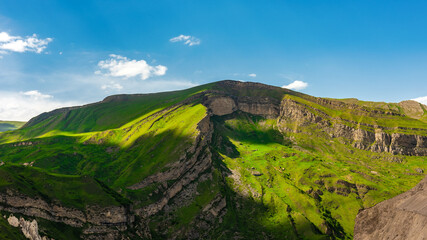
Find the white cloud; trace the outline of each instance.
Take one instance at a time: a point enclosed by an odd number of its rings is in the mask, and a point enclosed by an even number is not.
[[[111,54],[109,59],[98,62],[98,66],[102,69],[108,71],[103,74],[107,76],[118,77],[122,77],[127,78],[139,76],[143,81],[153,76],[164,76],[167,70],[167,67],[162,65],[152,66],[148,64],[145,60],[131,60],[125,57],[119,55]],[[99,74],[103,73],[99,70],[94,73]]]
[[[247,76],[255,78],[257,75],[254,73],[252,73]]]
[[[425,97],[420,97],[413,99],[412,100],[416,101],[425,105],[427,105],[427,96],[423,96]]]
[[[199,45],[201,43],[200,39],[196,38],[197,37],[187,35],[183,35],[181,34],[180,36],[174,37],[169,40],[171,42],[184,42],[184,44],[191,46],[195,45]]]
[[[11,36],[6,32],[0,32],[0,42],[9,42],[18,38],[18,37]]]
[[[0,32],[0,55],[8,52],[21,52],[19,53],[28,52],[32,52],[41,53],[47,46],[52,40],[52,38],[41,39],[37,38],[36,34],[31,35],[33,36],[28,36],[24,38],[19,36],[12,36],[5,32]]]
[[[285,88],[295,90],[300,90],[305,89],[308,85],[308,83],[298,80],[295,80],[295,81],[289,84],[290,85],[285,85],[281,88]]]
[[[200,85],[187,80],[162,80],[150,81],[151,80],[144,82],[138,84],[138,83],[131,87],[136,90],[132,91],[135,93],[150,93],[157,92],[172,91],[185,89],[193,87]]]
[[[30,90],[32,91],[21,92],[19,93],[25,96],[29,96],[31,98],[35,100],[44,99],[53,98],[53,96],[45,94],[40,93],[38,90]]]
[[[47,112],[58,108],[70,106],[81,105],[81,103],[68,101],[63,101],[55,100],[52,95],[43,94],[36,90],[24,92],[0,92],[0,120],[8,120],[27,121],[32,118],[44,112]]]
[[[102,85],[101,88],[103,90],[119,90],[123,89],[123,86],[117,83],[113,82],[110,82],[112,83]]]

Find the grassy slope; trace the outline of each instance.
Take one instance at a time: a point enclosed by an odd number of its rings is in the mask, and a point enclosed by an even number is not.
[[[0,121],[0,132],[11,131],[11,130],[15,130],[21,127],[25,124],[25,122],[13,121]]]
[[[16,228],[8,224],[7,218],[9,217],[9,214],[1,212],[0,210],[1,217],[0,215],[0,239],[7,240],[23,240],[27,239],[22,233],[20,228]],[[2,217],[5,216],[6,216],[6,218]]]
[[[111,206],[117,206],[127,202],[116,194],[111,195],[111,190],[102,185],[92,178],[87,176],[77,176],[49,173],[45,170],[32,167],[26,167],[17,165],[6,164],[0,167],[0,190],[4,191],[8,189],[14,190],[31,197],[41,198],[49,202],[56,201],[65,206],[84,210],[86,206],[97,205],[102,207]]]
[[[350,108],[347,106],[339,107],[328,105],[322,105],[316,102],[302,98],[288,95],[287,97],[309,107],[307,108],[317,115],[321,112],[326,113],[329,119],[333,119],[351,126],[357,128],[359,124],[367,124],[372,126],[376,125],[382,127],[386,127],[385,132],[391,133],[395,132],[399,133],[410,134],[427,135],[427,123],[404,115],[394,115],[383,113],[383,111],[375,112],[377,109],[364,106],[357,108]],[[330,101],[341,102],[337,100],[332,100]],[[373,131],[373,129],[366,128],[368,130]]]
[[[405,101],[398,103],[375,102],[369,101],[364,101],[353,98],[349,98],[345,99],[338,99],[343,102],[376,109],[388,110],[400,113],[400,114],[409,116],[409,117],[417,119],[427,124],[427,111],[426,106],[420,103],[413,101]]]
[[[426,159],[422,157],[403,157],[403,163],[398,163],[382,160],[388,155],[368,152],[356,149],[337,143],[333,144],[323,142],[322,136],[314,134],[309,138],[301,134],[295,134],[292,138],[302,138],[297,140],[306,148],[313,147],[316,151],[308,151],[290,146],[278,138],[279,134],[275,129],[275,122],[244,114],[233,119],[225,120],[225,128],[217,127],[221,134],[228,137],[239,154],[223,153],[224,162],[228,168],[239,172],[241,183],[237,183],[230,177],[230,183],[241,192],[248,191],[252,198],[264,208],[264,214],[247,215],[241,216],[270,229],[274,233],[276,228],[278,239],[283,229],[292,230],[292,222],[296,228],[296,235],[301,238],[308,239],[324,238],[319,232],[324,222],[328,222],[344,235],[351,239],[356,214],[361,207],[369,207],[381,201],[392,197],[414,186],[424,176],[407,174],[415,173],[414,168],[426,166]],[[338,180],[366,186],[371,190],[364,188],[350,188],[342,185]],[[330,192],[331,188],[342,188],[350,192],[341,196],[334,190]],[[316,199],[312,193],[318,190],[322,191],[321,200]],[[262,173],[261,177],[253,175],[257,172]]]
[[[293,138],[300,146],[290,146],[276,130],[275,121],[247,115],[235,114],[234,119],[216,118],[216,134],[230,140],[227,144],[223,142],[216,147],[223,159],[219,164],[240,174],[242,183],[237,183],[230,177],[226,179],[229,187],[221,186],[221,173],[215,170],[214,178],[198,186],[199,196],[189,205],[178,210],[175,217],[176,229],[187,226],[208,202],[212,200],[219,191],[228,196],[241,197],[243,209],[230,209],[216,235],[227,234],[238,230],[248,237],[265,232],[279,239],[288,236],[292,238],[322,239],[325,223],[333,227],[337,234],[351,237],[355,214],[362,207],[368,207],[382,200],[389,198],[414,186],[422,176],[410,175],[416,167],[425,167],[425,158],[400,156],[402,163],[387,161],[390,155],[373,153],[351,148],[338,141],[330,142],[314,125],[301,129],[310,134],[290,134],[287,138]],[[210,89],[241,97],[248,96],[269,97],[280,101],[285,96],[305,105],[316,114],[325,113],[335,121],[339,118],[356,122],[347,124],[354,125],[358,123],[376,124],[389,128],[389,132],[398,131],[413,134],[426,134],[427,125],[422,121],[403,116],[379,114],[366,111],[321,104],[315,98],[279,88],[243,88],[237,89],[225,87],[221,84],[210,84],[182,91],[156,94],[127,96],[125,101],[107,101],[51,116],[43,121],[30,124],[20,130],[0,134],[0,161],[18,164],[34,162],[34,166],[51,173],[73,175],[89,175],[100,180],[132,200],[137,200],[139,205],[151,204],[160,197],[152,193],[156,188],[155,184],[135,192],[125,188],[142,180],[149,175],[166,170],[167,164],[177,160],[193,142],[197,133],[197,124],[206,114],[206,109],[196,101],[171,109],[167,108],[205,89]],[[343,196],[327,189],[344,188],[337,180],[366,185],[371,189],[365,192],[349,188],[350,194]],[[65,181],[57,186],[74,188],[80,186],[78,181]],[[73,205],[73,196],[49,196]],[[27,139],[32,145],[15,147],[14,142]],[[321,202],[312,193],[317,190],[322,191]],[[394,127],[420,128],[403,130]],[[260,176],[253,176],[254,171],[264,174]]]
[[[81,133],[106,130],[120,127],[148,113],[158,111],[184,100],[200,91],[211,88],[211,84],[201,86],[192,88],[186,90],[151,94],[131,95],[120,95],[115,98],[108,98],[101,102],[74,109],[67,111],[60,111],[44,114],[36,118],[31,120],[21,129],[4,137],[2,137],[14,141],[37,137],[54,130],[62,132],[74,133]]]
[[[198,123],[206,114],[205,108],[200,104],[194,105],[185,105],[173,110],[156,115],[142,122],[137,118],[132,125],[126,125],[121,128],[106,131],[81,134],[60,133],[59,135],[52,134],[32,140],[33,145],[16,147],[13,143],[0,145],[0,160],[20,164],[34,162],[34,166],[48,170],[55,173],[79,175],[91,175],[116,188],[124,188],[140,181],[149,175],[161,170],[171,161],[176,161],[193,142],[198,133],[196,129]]]

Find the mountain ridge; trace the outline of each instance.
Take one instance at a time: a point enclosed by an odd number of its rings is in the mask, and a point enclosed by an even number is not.
[[[108,97],[98,103],[55,111],[34,118],[21,129],[0,134],[0,169],[18,165],[40,169],[47,174],[86,176],[105,186],[104,192],[117,194],[130,204],[129,219],[136,219],[123,224],[120,231],[113,231],[108,224],[89,223],[78,230],[81,238],[98,239],[135,238],[151,239],[240,238],[256,237],[260,239],[348,239],[353,237],[354,220],[358,211],[403,192],[414,186],[425,175],[418,169],[424,169],[427,152],[427,124],[420,120],[409,117],[393,109],[382,109],[334,100],[314,97],[286,89],[257,83],[226,80],[185,90],[154,94],[118,95]],[[45,224],[40,227],[50,238],[55,237],[52,228]],[[46,197],[59,202],[66,202],[71,195]],[[11,209],[10,204],[0,199],[1,210]],[[93,203],[87,203],[85,208],[91,209]],[[25,217],[41,217],[29,214]]]

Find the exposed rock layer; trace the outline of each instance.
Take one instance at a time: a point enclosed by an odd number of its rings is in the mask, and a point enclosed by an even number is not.
[[[44,218],[44,219],[55,222],[61,222],[73,227],[83,228],[85,234],[101,234],[113,232],[117,235],[121,231],[125,231],[128,226],[132,225],[134,218],[129,208],[122,206],[112,206],[103,208],[96,206],[88,206],[84,211],[76,209],[65,207],[55,203],[49,203],[42,199],[38,198],[31,198],[11,190],[0,193],[0,209],[7,212],[23,214],[27,216]]]
[[[197,184],[212,176],[211,171],[213,167],[211,142],[214,128],[210,118],[212,115],[223,116],[239,111],[255,115],[260,115],[270,119],[276,119],[281,132],[299,132],[310,126],[320,129],[331,138],[339,138],[357,148],[377,152],[389,152],[395,154],[427,156],[427,136],[411,135],[399,133],[389,133],[388,129],[380,126],[364,124],[341,119],[335,119],[323,111],[288,98],[281,100],[275,97],[239,94],[239,87],[245,87],[247,91],[256,90],[268,91],[271,87],[260,84],[250,83],[236,83],[224,82],[228,91],[209,90],[192,96],[184,101],[189,104],[199,101],[207,107],[210,114],[198,124],[199,135],[192,146],[186,150],[184,155],[169,164],[164,172],[159,172],[147,177],[142,181],[127,188],[133,190],[142,189],[153,184],[160,184],[156,191],[162,196],[156,202],[140,207],[133,212],[124,206],[103,208],[97,207],[90,207],[84,210],[71,209],[57,204],[47,203],[41,199],[30,198],[14,192],[0,193],[0,210],[36,217],[40,217],[55,222],[61,222],[74,227],[83,228],[83,232],[88,239],[96,239],[98,235],[103,235],[102,239],[116,239],[134,223],[133,213],[142,217],[143,224],[140,236],[151,238],[146,224],[151,216],[172,210],[175,206],[170,202],[181,199],[191,203],[193,191],[197,188]],[[219,222],[227,210],[227,200],[220,192],[210,203],[203,207],[202,212],[195,218],[193,226],[183,235],[190,239],[205,238],[209,233],[209,229]],[[422,203],[427,201],[422,195],[418,195],[411,200],[406,201],[395,208],[403,213],[390,216],[411,217],[415,224],[424,224],[425,208],[419,207]],[[311,98],[316,104],[341,108],[348,108],[366,114],[379,114],[394,115],[398,113],[379,110],[368,110],[357,105],[317,98]],[[351,184],[345,181],[337,182],[338,188],[331,188],[327,190],[345,196],[353,192],[360,192],[369,190],[367,186]],[[41,116],[29,124],[41,121],[58,112],[69,112],[75,108],[66,108]],[[118,101],[126,101],[126,95],[109,97],[103,102]],[[16,147],[36,145],[36,142],[23,142],[13,145]],[[255,198],[260,198],[261,194],[250,188],[251,194]],[[101,140],[87,140],[87,144],[92,143],[103,144]],[[323,193],[319,191],[313,193],[314,198],[319,198]],[[253,176],[262,176],[261,172],[253,171]],[[166,219],[162,231],[167,231],[168,227]],[[377,228],[388,227],[387,222]],[[172,111],[175,105],[167,109]],[[180,203],[174,203],[181,206],[186,204]],[[331,232],[325,229],[325,233]],[[163,217],[167,218],[166,213]]]
[[[48,238],[44,236],[45,237],[40,237],[39,231],[38,224],[36,220],[28,221],[21,217],[19,219],[16,217],[12,215],[10,215],[7,220],[8,220],[9,224],[13,226],[14,227],[20,227],[23,234],[27,239],[34,240],[48,240]]]
[[[354,230],[354,240],[367,240],[376,239],[380,240],[385,239],[419,240],[427,238],[427,177],[415,187],[409,191],[406,192],[393,198],[382,202],[371,208],[365,209],[359,212],[356,219],[356,224]]]
[[[394,154],[421,156],[427,155],[427,136],[398,133],[388,133],[387,130],[393,130],[380,126],[351,122],[341,119],[335,119],[318,109],[313,108],[288,98],[286,98],[280,102],[273,98],[242,97],[225,95],[218,95],[207,98],[204,103],[213,114],[220,116],[230,114],[236,111],[240,111],[256,115],[261,115],[270,118],[277,118],[280,129],[284,132],[288,131],[299,132],[302,127],[315,124],[332,138],[341,138],[351,143],[354,147],[375,152],[388,152]],[[363,112],[367,110],[358,106],[335,101],[331,101],[323,99],[316,99],[320,103],[342,107],[353,108]],[[374,110],[376,115],[381,110]],[[389,114],[386,112],[381,112],[381,114]]]

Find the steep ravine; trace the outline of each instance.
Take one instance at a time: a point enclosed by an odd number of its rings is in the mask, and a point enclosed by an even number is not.
[[[122,189],[142,193],[147,189],[149,196],[157,196],[154,201],[148,203],[138,199],[132,199],[132,203],[105,207],[89,205],[84,209],[73,208],[41,197],[28,196],[13,190],[0,192],[0,210],[6,212],[62,223],[82,230],[82,239],[131,239],[135,238],[150,239],[205,239],[212,235],[223,236],[216,229],[225,221],[227,213],[234,211],[243,211],[246,206],[253,207],[250,214],[256,210],[272,207],[250,202],[254,205],[244,205],[235,199],[248,199],[255,198],[261,201],[265,193],[263,184],[260,190],[256,190],[249,184],[242,184],[244,191],[230,187],[229,180],[240,181],[239,173],[234,169],[227,169],[221,162],[221,155],[215,145],[221,145],[230,156],[234,154],[236,149],[226,144],[225,136],[215,136],[216,131],[214,118],[232,116],[242,113],[256,116],[274,123],[275,129],[282,138],[289,133],[311,134],[310,129],[315,128],[325,134],[327,141],[337,140],[347,146],[378,153],[389,153],[397,155],[420,156],[427,156],[427,134],[405,134],[405,128],[393,128],[369,124],[333,117],[325,111],[289,97],[247,94],[239,94],[240,85],[248,87],[247,91],[260,88],[268,92],[272,87],[257,84],[232,83],[227,82],[221,83],[227,87],[227,91],[214,89],[203,91],[176,105],[193,104],[196,99],[207,108],[207,116],[197,124],[198,135],[190,147],[181,149],[184,153],[177,159],[172,159],[153,174],[127,185]],[[350,175],[346,180],[336,179],[334,174],[325,174],[311,187],[291,186],[291,169],[280,168],[269,166],[272,170],[280,173],[280,178],[276,176],[269,176],[268,181],[274,182],[281,178],[288,179],[290,184],[286,190],[293,189],[305,199],[322,217],[316,220],[316,216],[311,218],[294,210],[303,206],[291,207],[292,203],[282,203],[276,206],[286,206],[286,219],[289,219],[295,239],[302,238],[305,226],[318,236],[326,235],[338,237],[344,237],[343,229],[330,212],[323,208],[322,195],[333,194],[339,195],[337,199],[357,193],[358,201],[367,193],[376,188],[354,182]],[[362,114],[396,114],[392,112],[374,112],[352,104],[306,97],[317,104],[330,105],[339,108],[350,108]],[[40,147],[33,140],[14,144],[15,148],[26,147]],[[245,171],[250,172],[249,177],[261,177],[269,174],[260,172],[253,166]],[[102,145],[106,143],[94,133],[92,141],[87,140],[84,144]],[[42,115],[37,121],[42,122],[50,118],[53,113]],[[291,159],[296,153],[282,155],[281,159]],[[301,160],[309,162],[317,159],[308,157]],[[234,229],[236,238],[240,237],[238,229]],[[270,238],[268,233],[260,233],[266,239]],[[302,176],[299,183],[308,185]],[[370,171],[373,175],[372,179],[377,178],[376,171]],[[173,105],[167,108],[172,113],[175,109]],[[75,108],[57,110],[62,113]],[[272,202],[278,201],[271,194]],[[274,187],[272,183],[268,183],[269,189]],[[317,173],[308,173],[313,177]],[[294,145],[299,148],[297,140]],[[313,171],[307,167],[306,172]],[[116,100],[112,98],[106,102]]]

